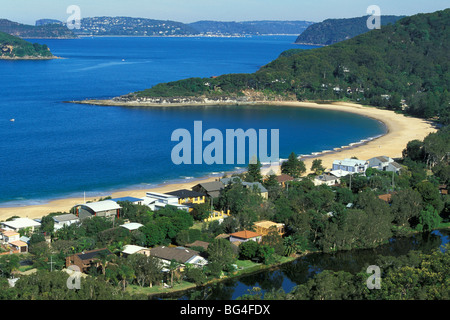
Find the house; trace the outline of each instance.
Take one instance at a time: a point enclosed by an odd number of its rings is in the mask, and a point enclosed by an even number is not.
[[[220,181],[213,181],[211,182],[207,182],[198,184],[193,187],[192,186],[192,190],[200,193],[203,193],[212,198],[216,198],[220,196],[220,191],[225,187],[223,183]]]
[[[142,198],[138,198],[132,197],[126,196],[128,197],[123,197],[111,199],[112,201],[119,202],[130,202],[130,203],[138,205],[142,205],[143,200]]]
[[[285,225],[281,223],[276,223],[271,221],[265,220],[261,221],[259,221],[254,223],[256,233],[257,233],[263,236],[267,235],[272,230],[276,230],[277,233],[282,236],[283,235],[285,231],[284,229]]]
[[[143,225],[139,223],[136,223],[132,222],[130,223],[126,223],[122,225],[119,226],[129,230],[130,231],[138,230],[140,228],[144,226],[145,225]]]
[[[244,231],[241,231],[230,234],[230,239],[229,237],[230,242],[236,242],[238,241],[242,243],[242,242],[253,241],[260,242],[262,237],[262,235],[258,233],[252,231],[246,230],[242,230]]]
[[[66,267],[73,265],[75,265],[80,268],[80,271],[86,273],[90,267],[99,267],[100,263],[99,258],[104,254],[108,255],[112,253],[106,248],[101,249],[97,249],[75,254],[66,258]]]
[[[153,192],[147,192],[145,197],[143,199],[142,204],[148,206],[152,211],[156,211],[168,205],[175,207],[180,210],[185,210],[183,211],[190,212],[190,206],[183,204],[179,204],[177,196],[172,195]]]
[[[382,171],[390,171],[399,172],[402,167],[402,166],[395,162],[392,158],[385,156],[377,156],[379,157],[375,157],[368,160],[366,161],[369,163],[369,167],[372,168]]]
[[[113,217],[115,216],[119,217],[121,206],[114,201],[110,200],[103,200],[103,201],[81,204],[74,207],[76,215],[80,220],[94,216],[105,217]]]
[[[3,245],[13,241],[17,241],[20,240],[20,235],[18,232],[11,230],[7,230],[1,229],[0,234]]]
[[[362,173],[364,174],[366,170],[369,166],[369,164],[366,160],[350,159],[346,159],[342,160],[335,160],[333,161],[331,173],[333,174],[333,171],[343,171],[348,173],[349,174]]]
[[[192,243],[184,245],[189,248],[200,247],[204,249],[206,251],[209,245],[209,243],[204,241],[197,240]]]
[[[238,182],[242,183],[243,186],[247,188],[253,190],[251,189],[256,188],[260,194],[264,199],[268,199],[268,192],[267,190],[261,183],[257,182],[249,182],[241,181],[243,180],[239,177],[232,177],[230,178],[224,178],[220,180],[224,185],[225,186],[231,183]]]
[[[449,194],[448,193],[447,185],[441,185],[440,184],[439,189],[440,194],[445,195]]]
[[[332,186],[340,183],[340,178],[339,178],[332,174],[321,174],[323,175],[316,176],[313,181],[315,186],[321,185],[326,184],[324,185]]]
[[[199,252],[191,249],[187,249],[183,247],[174,247],[161,246],[150,249],[150,256],[157,257],[161,261],[164,266],[170,266],[172,259],[183,265],[190,264],[199,267],[203,267],[208,263],[207,260],[199,255]]]
[[[27,218],[17,218],[11,221],[0,222],[0,223],[4,229],[14,230],[15,231],[19,231],[23,229],[30,228],[32,232],[33,231],[34,231],[36,227],[40,227],[40,223],[34,220]]]
[[[150,256],[150,249],[148,248],[143,247],[135,245],[125,245],[123,250],[122,253],[123,256],[126,257],[133,254],[142,254],[148,256]]]
[[[182,190],[177,190],[170,192],[165,193],[169,195],[176,196],[178,199],[178,203],[181,204],[200,204],[205,203],[206,198],[206,194],[190,190],[184,189],[180,189]]]
[[[54,229],[55,231],[60,229],[64,227],[64,226],[68,226],[74,223],[76,223],[80,221],[78,217],[76,215],[72,214],[62,214],[64,215],[55,216],[53,217],[54,223]]]
[[[294,178],[291,176],[286,174],[283,174],[276,176],[276,178],[275,178],[279,184],[283,187],[286,187],[286,182],[290,181],[294,181]]]
[[[8,243],[13,249],[13,251],[15,251],[19,253],[24,253],[28,252],[28,244],[22,241],[18,240],[17,241],[13,241]]]

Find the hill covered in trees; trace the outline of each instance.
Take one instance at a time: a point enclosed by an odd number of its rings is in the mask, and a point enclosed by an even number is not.
[[[297,38],[296,43],[301,44],[324,45],[328,45],[353,38],[354,37],[369,31],[367,25],[367,21],[370,16],[365,16],[361,17],[344,19],[327,19],[322,22],[311,25]],[[404,16],[387,16],[381,16],[380,22],[382,26],[395,23],[395,22],[404,17]]]
[[[0,59],[50,59],[54,58],[47,45],[43,44],[34,43],[34,44],[14,36],[8,34],[0,31]]]
[[[0,19],[0,31],[15,36],[22,38],[64,38],[62,39],[71,38],[76,38],[77,36],[70,30],[66,27],[62,25],[56,24],[49,24],[33,26],[31,25],[22,24],[5,19]]]
[[[193,78],[156,85],[149,89],[124,96],[118,99],[141,100],[158,97],[202,97],[239,96],[249,100],[255,97],[266,99],[305,100],[348,100],[364,104],[401,111],[414,116],[437,119],[444,123],[449,123],[450,81],[450,8],[430,14],[420,14],[404,18],[395,23],[329,46],[310,50],[294,49],[284,53],[277,59],[261,68],[253,74],[228,74],[213,78]]]

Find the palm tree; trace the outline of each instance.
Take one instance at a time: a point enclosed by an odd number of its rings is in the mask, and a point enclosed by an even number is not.
[[[173,277],[175,272],[178,268],[180,265],[176,260],[172,259],[169,266],[168,266],[171,276],[171,287],[173,287]]]

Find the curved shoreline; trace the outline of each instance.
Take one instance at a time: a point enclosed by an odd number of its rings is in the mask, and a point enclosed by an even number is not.
[[[372,118],[381,122],[385,125],[387,132],[383,135],[362,143],[356,142],[342,148],[334,148],[338,150],[324,150],[303,158],[305,165],[309,169],[314,159],[321,159],[324,166],[330,168],[333,160],[348,158],[355,156],[361,159],[367,159],[377,156],[388,156],[392,158],[398,158],[402,156],[402,151],[408,142],[415,139],[422,140],[430,133],[437,131],[431,122],[417,118],[407,117],[402,114],[397,114],[392,111],[363,106],[356,104],[343,102],[323,104],[308,102],[274,101],[258,101],[260,102],[242,103],[238,105],[264,105],[315,108],[353,113]],[[67,212],[75,205],[84,202],[84,197],[74,197],[61,199],[49,200],[45,203],[36,205],[0,207],[0,220],[4,220],[12,216],[39,218],[52,212]],[[209,174],[203,177],[195,178],[186,182],[161,184],[147,188],[132,189],[122,188],[110,193],[113,198],[126,196],[143,197],[147,191],[151,191],[164,193],[179,189],[188,189],[201,182],[214,181],[218,176]],[[274,164],[263,168],[261,173],[266,174],[272,169],[276,174],[280,173],[280,165]],[[106,195],[101,192],[96,196],[85,197],[88,202]],[[201,106],[210,104],[196,103],[187,106]],[[131,106],[127,104],[121,103],[116,106]],[[212,103],[212,105],[222,105],[226,103]],[[167,107],[166,105],[156,105],[156,107]],[[149,107],[140,103],[140,107]],[[170,105],[169,108],[182,105]]]

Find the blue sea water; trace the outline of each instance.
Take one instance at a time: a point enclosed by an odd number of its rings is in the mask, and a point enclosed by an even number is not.
[[[348,113],[285,107],[252,106],[243,108],[234,106],[154,109],[92,106],[64,103],[66,101],[90,98],[108,98],[148,88],[158,83],[193,77],[208,77],[229,73],[252,73],[277,57],[282,51],[293,48],[311,49],[315,47],[294,45],[295,36],[263,36],[247,38],[86,38],[71,40],[30,40],[48,45],[54,54],[64,58],[50,61],[0,61],[0,206],[33,204],[60,197],[87,194],[108,194],[113,190],[131,187],[147,187],[179,179],[188,179],[235,169],[235,165],[174,165],[171,160],[171,150],[177,144],[170,139],[174,129],[183,128],[193,131],[194,120],[203,121],[203,131],[209,128],[226,129],[280,129],[280,156],[285,159],[292,150],[301,155],[328,150],[384,133],[385,127],[375,120]]]

